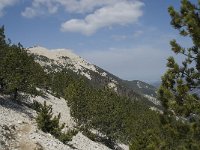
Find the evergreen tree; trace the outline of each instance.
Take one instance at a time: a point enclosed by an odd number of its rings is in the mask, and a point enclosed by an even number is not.
[[[38,128],[45,132],[49,133],[53,135],[57,138],[59,138],[61,135],[62,134],[61,131],[64,127],[65,124],[60,125],[59,123],[61,115],[55,116],[53,118],[52,107],[51,105],[47,105],[45,100],[43,105],[42,105],[35,102],[39,108],[37,108],[38,114],[38,115],[36,119],[38,126]]]
[[[172,110],[178,115],[186,117],[190,116],[192,114],[200,114],[200,104],[199,97],[190,93],[194,89],[200,89],[200,30],[200,1],[196,6],[187,0],[181,0],[181,8],[180,12],[175,11],[173,7],[169,7],[169,13],[172,19],[171,23],[174,28],[178,30],[181,36],[186,37],[191,37],[193,44],[193,46],[186,48],[183,47],[174,40],[170,42],[173,51],[177,54],[181,54],[185,56],[185,60],[182,63],[182,65],[180,65],[175,61],[173,57],[169,57],[168,60],[167,67],[169,68],[165,74],[162,78],[162,85],[159,91],[159,95],[164,107],[168,110]]]
[[[16,100],[18,99],[19,92],[23,92],[27,94],[30,94],[35,95],[38,93],[36,89],[36,87],[42,87],[45,82],[46,75],[44,71],[40,65],[34,61],[34,60],[33,56],[27,53],[27,52],[20,43],[17,45],[6,42],[6,37],[4,33],[4,27],[1,27],[0,30],[0,92],[2,92],[13,95],[13,99]]]
[[[7,48],[7,44],[6,44],[4,31],[4,27],[3,25],[0,29],[0,92],[3,90],[4,84],[3,69],[3,62],[2,64],[3,59],[5,56],[5,49]]]
[[[7,45],[6,44],[5,35],[4,31],[5,32],[4,26],[3,25],[0,29],[0,47],[2,50],[3,46]]]
[[[40,103],[36,101],[34,101],[33,106],[33,108],[37,111],[38,115],[36,119],[37,124],[39,129],[40,129],[44,132],[49,133],[54,136],[54,137],[58,139],[65,144],[69,141],[71,141],[73,136],[77,134],[78,132],[78,131],[74,129],[75,130],[67,130],[69,131],[65,133],[61,132],[65,125],[65,123],[61,124],[60,121],[61,115],[60,113],[56,116],[53,115],[52,110],[52,106],[46,104],[46,102],[45,100],[43,105]]]
[[[179,31],[180,36],[192,39],[192,46],[188,48],[182,47],[175,39],[170,42],[172,50],[175,54],[179,54],[185,57],[182,64],[177,63],[173,57],[169,57],[167,65],[168,69],[162,78],[162,84],[158,92],[158,96],[162,103],[164,107],[164,113],[161,117],[162,129],[162,137],[165,143],[163,147],[166,149],[200,149],[200,136],[196,136],[196,133],[200,133],[200,125],[199,121],[200,117],[200,100],[198,95],[192,94],[192,91],[195,90],[200,89],[200,1],[196,4],[191,3],[189,0],[182,0],[181,3],[180,11],[176,11],[171,5],[168,10],[171,17],[171,25]]]
[[[172,50],[175,54],[179,54],[185,57],[182,64],[177,63],[173,57],[169,57],[167,65],[168,69],[162,78],[162,84],[158,91],[158,97],[161,101],[164,108],[164,114],[160,116],[160,120],[161,124],[160,131],[156,130],[149,130],[151,131],[144,134],[140,134],[135,138],[130,146],[130,149],[162,149],[166,150],[170,149],[174,150],[181,149],[179,150],[188,149],[196,150],[200,149],[200,133],[200,100],[198,95],[192,94],[192,91],[200,89],[200,22],[200,0],[197,4],[193,4],[188,0],[182,0],[181,3],[180,11],[176,11],[171,5],[168,10],[171,17],[171,23],[174,28],[177,29],[182,37],[189,38],[192,40],[192,46],[188,48],[182,47],[175,39],[170,42]]]

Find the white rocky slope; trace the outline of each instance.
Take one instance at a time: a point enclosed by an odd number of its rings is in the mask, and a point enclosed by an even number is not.
[[[0,150],[43,150],[41,149],[48,150],[71,150],[75,148],[78,150],[111,150],[103,144],[92,141],[80,132],[76,135],[73,138],[69,145],[65,145],[56,139],[51,135],[43,132],[38,129],[36,123],[35,118],[37,114],[33,109],[29,108],[24,105],[23,106],[15,103],[9,99],[9,97],[4,96],[0,96]],[[61,113],[61,122],[66,123],[66,130],[70,128],[70,129],[74,127],[75,123],[70,115],[70,109],[67,105],[65,99],[59,99],[55,97],[50,94],[46,93],[46,98],[40,97],[30,98],[29,102],[35,100],[42,103],[45,101],[53,107],[53,113],[56,114]],[[124,146],[123,149],[128,150],[128,146]]]
[[[29,48],[28,50],[32,53],[40,56],[44,56],[51,60],[51,63],[53,63],[57,65],[66,66],[75,72],[78,72],[83,75],[89,79],[91,79],[89,72],[84,72],[85,69],[91,70],[91,71],[99,73],[94,65],[89,63],[79,56],[73,53],[71,50],[67,49],[55,49],[49,50],[43,47],[37,46],[35,47]],[[49,63],[40,61],[37,61],[43,66]],[[101,74],[104,75],[106,75],[106,73]]]
[[[103,71],[104,72],[99,71],[96,67],[96,66],[88,62],[79,56],[73,53],[72,50],[66,49],[50,49],[50,50],[46,48],[38,46],[33,47],[29,48],[28,47],[28,51],[33,54],[39,57],[35,60],[42,66],[56,66],[55,72],[59,70],[59,68],[65,68],[69,69],[78,74],[80,74],[84,76],[90,80],[92,79],[91,74],[91,72],[99,74],[102,77],[108,77],[107,73]],[[108,87],[114,89],[116,92],[117,90],[117,81],[113,79],[110,79],[110,83],[108,83]]]

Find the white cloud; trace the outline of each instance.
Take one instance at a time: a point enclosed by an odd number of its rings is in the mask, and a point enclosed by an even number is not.
[[[21,15],[28,18],[32,18],[32,17],[37,15],[38,13],[39,12],[34,9],[29,7],[27,7],[24,12],[20,13],[23,14]]]
[[[99,29],[105,27],[110,27],[114,25],[126,25],[132,23],[136,23],[139,17],[142,16],[142,11],[141,9],[144,4],[138,0],[33,0],[31,6],[24,8],[26,9],[22,12],[22,16],[29,18],[30,18],[46,14],[48,13],[51,14],[57,13],[58,9],[64,8],[68,13],[74,14],[81,13],[86,16],[83,17],[85,18],[79,19],[73,18],[70,20],[68,20],[61,25],[61,30],[64,32],[79,32],[83,34],[89,35],[94,33]]]
[[[4,14],[4,9],[9,6],[13,5],[18,1],[16,0],[0,0],[0,16],[1,18]]]
[[[122,1],[111,5],[109,5],[96,10],[94,13],[88,15],[83,19],[72,19],[68,21],[67,21],[61,25],[61,30],[65,32],[65,31],[76,32],[80,32],[87,35],[90,35],[94,33],[99,29],[104,27],[108,27],[114,25],[123,25],[135,23],[137,22],[139,17],[142,16],[142,12],[141,8],[143,5],[144,4],[138,1],[130,2],[126,1]]]
[[[67,12],[76,13],[82,13],[91,12],[95,9],[108,5],[114,4],[123,1],[128,1],[126,0],[33,0],[31,6],[26,7],[24,11],[22,12],[22,16],[29,18],[30,18],[45,14],[46,13],[56,13],[59,7],[60,8],[64,8]]]
[[[46,14],[46,12],[47,12],[51,14],[52,14],[56,13],[59,7],[59,3],[55,0],[33,0],[32,5],[31,7],[26,7],[24,11],[20,14],[23,16],[27,18],[31,18],[42,15]]]
[[[75,13],[82,13],[91,12],[98,8],[108,5],[110,5],[123,1],[127,1],[125,0],[57,0],[66,10],[67,11]]]

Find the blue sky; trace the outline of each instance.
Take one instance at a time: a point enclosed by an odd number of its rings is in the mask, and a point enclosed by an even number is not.
[[[158,81],[165,70],[166,58],[173,54],[170,50],[169,41],[172,39],[177,39],[186,45],[190,42],[180,38],[177,31],[172,28],[170,24],[170,18],[166,9],[172,4],[175,8],[179,8],[180,0],[0,0],[0,25],[5,25],[6,31],[6,35],[15,43],[21,42],[26,47],[30,47],[34,45],[38,45],[52,49],[55,48],[63,48],[72,49],[77,54],[88,60],[90,62],[97,65],[110,72],[124,79],[131,80],[137,79],[149,82]]]

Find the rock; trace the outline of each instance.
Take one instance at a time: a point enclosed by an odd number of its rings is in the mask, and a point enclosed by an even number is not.
[[[35,145],[36,145],[34,150],[43,150],[44,149],[40,143],[36,142]]]
[[[7,125],[3,125],[3,129],[6,130],[10,131],[8,130],[10,130],[8,126]]]
[[[52,137],[52,135],[48,133],[47,135],[48,137]]]
[[[61,142],[50,134],[45,133],[38,129],[36,121],[32,119],[32,116],[36,117],[37,113],[30,108],[16,104],[6,99],[4,99],[5,105],[10,105],[17,109],[13,109],[10,107],[4,107],[0,105],[0,150],[14,150],[16,149],[21,150],[21,147],[24,143],[29,149],[42,150],[42,149],[49,150],[74,150],[75,148],[83,150],[111,150],[102,144],[92,141],[81,133],[77,134],[79,135],[74,136],[73,140],[66,145]],[[45,99],[39,96],[34,98],[37,101],[42,103],[47,100],[48,104],[53,105],[53,114],[61,113],[61,123],[66,123],[66,131],[67,131],[75,126],[75,123],[70,115],[70,109],[67,105],[66,101],[61,98],[59,99],[48,93],[46,93],[47,97]],[[16,111],[18,108],[25,112]]]
[[[18,124],[22,124],[24,122],[20,120],[17,121]]]
[[[10,125],[10,127],[12,130],[16,130],[16,129],[15,125]]]
[[[6,143],[5,142],[0,140],[0,149],[4,149],[6,146],[5,145]]]

